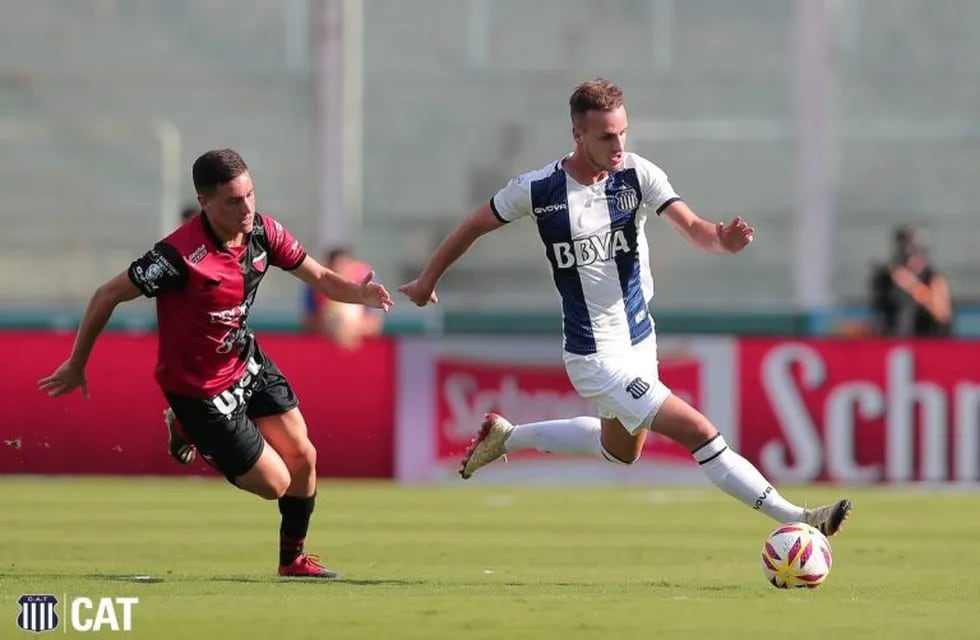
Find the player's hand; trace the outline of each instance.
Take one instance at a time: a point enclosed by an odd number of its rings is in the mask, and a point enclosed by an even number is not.
[[[40,391],[46,393],[52,397],[63,395],[71,392],[81,386],[83,397],[88,398],[89,394],[84,368],[68,360],[62,364],[50,375],[38,381],[38,387]]]
[[[720,245],[726,250],[731,253],[738,253],[754,240],[754,228],[750,226],[744,219],[739,216],[726,225],[720,221],[717,225],[717,233]]]
[[[907,268],[902,266],[897,266],[891,272],[891,278],[896,285],[907,291],[912,291],[919,282],[918,278]]]
[[[415,304],[420,307],[425,306],[430,303],[438,303],[438,297],[433,288],[423,284],[417,279],[416,279],[399,287],[399,291],[404,294]]]
[[[373,281],[375,275],[373,269],[361,280],[362,296],[362,304],[370,307],[379,308],[386,312],[393,306],[393,301],[384,286]]]

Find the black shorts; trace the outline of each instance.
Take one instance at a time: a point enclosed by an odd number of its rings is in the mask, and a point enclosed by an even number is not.
[[[188,440],[193,443],[205,460],[224,475],[231,482],[251,469],[259,459],[265,444],[264,439],[253,420],[257,418],[282,414],[298,406],[298,400],[291,386],[276,365],[262,353],[256,344],[243,377],[224,391],[210,398],[195,398],[165,392],[166,397]]]

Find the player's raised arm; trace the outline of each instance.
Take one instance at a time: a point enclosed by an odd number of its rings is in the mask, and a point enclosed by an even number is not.
[[[713,223],[702,219],[683,200],[676,200],[668,205],[661,214],[689,243],[705,252],[718,254],[737,253],[746,247],[753,239],[754,229],[740,217],[736,217],[727,225],[721,222]]]
[[[81,386],[84,397],[88,397],[87,381],[85,375],[85,367],[97,338],[106,325],[116,306],[121,303],[137,298],[141,293],[126,272],[122,272],[96,289],[87,307],[80,324],[72,351],[68,359],[51,374],[38,382],[39,389],[51,396],[58,396],[68,393]]]
[[[435,290],[438,281],[454,262],[460,258],[479,237],[504,225],[505,221],[492,208],[489,201],[478,208],[455,228],[440,244],[423,269],[418,278],[399,287],[399,291],[403,293],[418,306],[424,306],[430,302],[437,303],[438,299]]]
[[[390,309],[393,303],[389,293],[382,284],[373,281],[375,271],[370,271],[361,281],[351,281],[323,265],[313,258],[307,255],[297,267],[289,271],[327,297],[338,302],[351,303],[382,309],[386,312]]]

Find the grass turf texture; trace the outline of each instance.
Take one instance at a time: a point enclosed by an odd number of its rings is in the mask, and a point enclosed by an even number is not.
[[[238,492],[220,481],[143,479],[0,478],[0,638],[35,637],[16,627],[19,595],[137,596],[131,638],[276,638],[396,638],[400,639],[479,638],[804,638],[965,638],[980,634],[980,492],[871,489],[848,491],[856,507],[843,533],[832,539],[835,566],[826,584],[814,591],[778,591],[765,582],[760,567],[760,547],[774,523],[714,489],[459,486],[412,488],[381,484],[322,483],[307,548],[344,575],[337,583],[281,579],[275,575],[279,515],[275,504]],[[837,497],[838,487],[786,488],[789,498],[815,505]],[[151,576],[156,582],[133,581],[132,576]],[[55,635],[70,623],[63,615]],[[106,630],[88,636],[113,636]]]

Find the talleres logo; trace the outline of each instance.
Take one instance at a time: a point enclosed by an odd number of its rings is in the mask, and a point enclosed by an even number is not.
[[[91,598],[83,596],[71,597],[65,596],[63,603],[54,595],[48,594],[32,595],[21,595],[17,602],[20,606],[16,621],[18,627],[28,632],[39,633],[55,630],[67,618],[65,633],[69,625],[75,632],[122,631],[127,632],[133,630],[134,607],[140,603],[139,597],[101,597]]]

